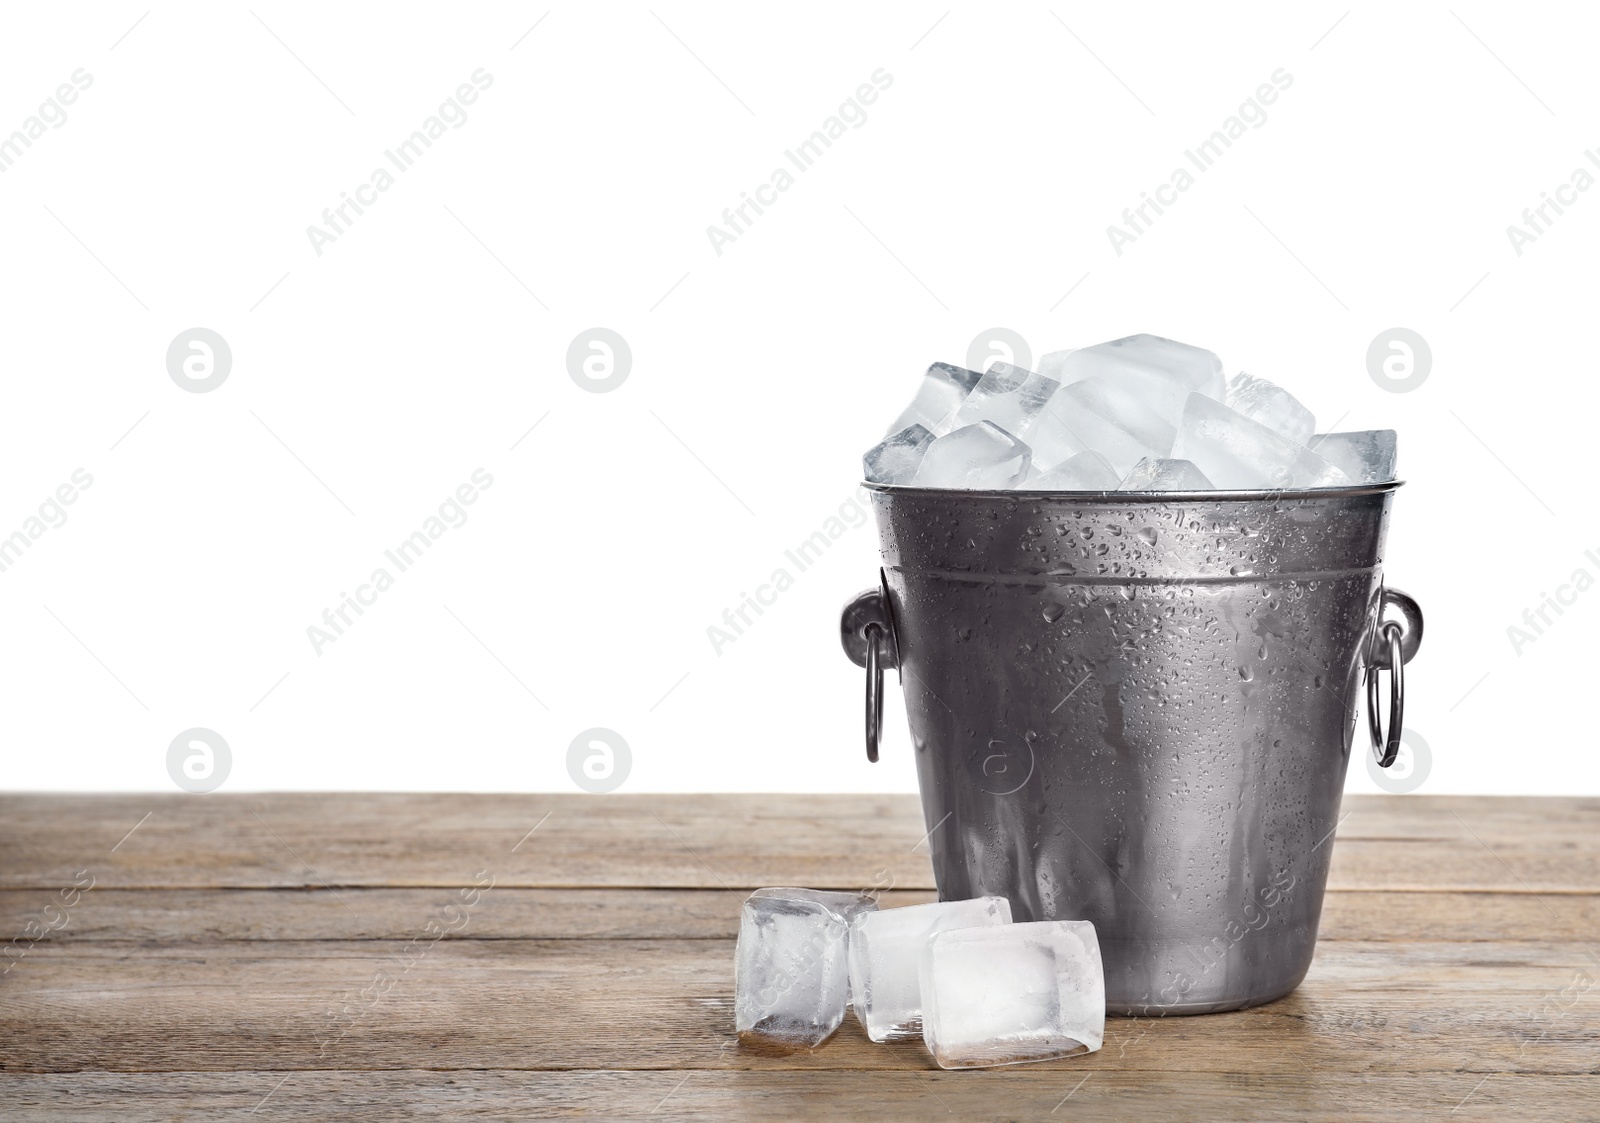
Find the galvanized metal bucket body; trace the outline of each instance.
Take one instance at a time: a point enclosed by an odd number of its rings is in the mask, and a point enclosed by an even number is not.
[[[1381,486],[1281,493],[1062,494],[871,487],[883,553],[882,586],[846,609],[846,647],[859,664],[874,659],[900,670],[940,898],[1005,895],[1017,921],[1085,918],[1095,924],[1104,958],[1109,1012],[1128,1015],[1211,1013],[1270,1001],[1294,989],[1310,965],[1364,674],[1395,652],[1409,660],[1421,636],[1421,615],[1407,596],[1382,589],[1382,554],[1394,483]],[[1400,627],[1379,628],[1386,604],[1401,611]],[[875,745],[869,671],[869,753]]]

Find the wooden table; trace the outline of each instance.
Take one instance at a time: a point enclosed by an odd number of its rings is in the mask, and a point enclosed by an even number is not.
[[[1600,799],[1349,797],[1314,965],[1295,995],[1256,1010],[1207,1017],[1108,1021],[1105,1049],[1090,1056],[1006,1070],[940,1073],[917,1043],[873,1046],[852,1021],[816,1052],[776,1059],[743,1050],[732,1029],[733,938],[743,895],[760,885],[862,888],[893,882],[885,906],[933,899],[923,822],[912,796],[176,795],[0,796],[0,931],[18,936],[0,962],[0,1117],[78,1120],[553,1117],[966,1119],[970,1118],[1600,1119]]]

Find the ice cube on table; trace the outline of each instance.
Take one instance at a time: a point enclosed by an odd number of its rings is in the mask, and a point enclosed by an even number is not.
[[[1141,394],[1127,383],[1108,378],[1092,377],[1063,386],[1048,402],[1036,422],[1029,439],[1042,463],[1054,464],[1060,461],[1045,450],[1068,449],[1066,457],[1087,448],[1098,452],[1109,462],[1120,480],[1143,457],[1164,457],[1170,454],[1176,430],[1163,416],[1151,408]]]
[[[1025,437],[1041,409],[1056,391],[1057,383],[1026,369],[1010,364],[997,362],[993,364],[963,401],[952,422],[951,429],[987,421],[1020,438]]]
[[[1050,469],[1033,476],[1017,486],[1019,490],[1040,491],[1109,491],[1118,489],[1119,477],[1104,456],[1092,450],[1086,450],[1070,457]]]
[[[1307,443],[1312,450],[1346,474],[1354,483],[1374,483],[1387,482],[1396,478],[1397,462],[1397,438],[1395,430],[1376,430],[1327,433],[1316,435]]]
[[[1031,451],[1027,445],[1005,430],[987,420],[959,428],[934,440],[926,449],[913,482],[916,487],[991,490],[1004,490],[1014,486],[1025,477],[1031,462]]]
[[[1341,486],[1351,482],[1345,473],[1304,446],[1202,394],[1190,394],[1171,452],[1171,457],[1191,461],[1217,488],[1242,490]]]
[[[1269,381],[1241,372],[1228,383],[1223,401],[1228,407],[1276,432],[1297,444],[1308,444],[1315,431],[1314,414],[1289,392]]]
[[[1120,384],[1139,395],[1146,407],[1162,416],[1170,426],[1178,423],[1188,394],[1195,391],[1220,400],[1225,392],[1225,381],[1221,360],[1213,351],[1148,334],[1140,334],[1079,349],[1049,353],[1039,360],[1040,373],[1064,385],[1090,378],[1101,378]]]
[[[890,436],[913,424],[920,424],[937,436],[949,431],[952,417],[982,377],[981,373],[941,362],[936,362],[930,365],[914,399],[887,431]]]
[[[1160,458],[1145,458],[1138,462],[1130,473],[1118,484],[1118,491],[1187,491],[1210,490],[1214,487],[1202,472],[1190,461],[1182,459]]]
[[[911,484],[926,451],[935,438],[928,428],[918,423],[914,423],[894,433],[863,455],[864,478],[869,482],[888,484]]]
[[[789,1049],[809,1048],[821,1043],[839,1027],[849,1002],[848,936],[853,919],[876,910],[876,900],[863,894],[818,891],[793,888],[758,889],[743,903],[736,949],[735,1006],[737,1032],[745,1039]]]
[[[859,914],[852,923],[849,945],[849,970],[854,1011],[874,1042],[917,1036],[921,1022],[919,963],[928,939],[936,933],[985,925],[1010,925],[1011,911],[1007,898],[991,896],[964,901],[917,905]]]
[[[985,1067],[1040,1061],[1101,1049],[1104,1034],[1105,998],[1102,962],[1094,926],[1088,921],[1046,921],[941,932],[930,939],[919,963],[923,1039],[939,1066],[947,1069]]]

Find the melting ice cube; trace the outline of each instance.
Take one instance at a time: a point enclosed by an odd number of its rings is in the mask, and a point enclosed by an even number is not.
[[[1377,430],[1327,433],[1314,436],[1308,443],[1311,450],[1338,468],[1357,483],[1372,483],[1387,482],[1396,478],[1397,449],[1397,436],[1394,430]]]
[[[888,484],[910,484],[914,478],[926,451],[935,438],[923,424],[914,423],[892,434],[862,456],[864,477],[869,482]]]
[[[922,1014],[919,975],[920,958],[930,936],[942,931],[985,925],[1010,925],[1010,905],[1006,898],[990,896],[965,901],[925,904],[860,914],[852,923],[849,951],[849,966],[854,1010],[874,1042],[917,1035]]]
[[[839,1027],[849,1001],[848,935],[851,922],[859,915],[876,910],[876,901],[862,894],[820,892],[806,889],[767,888],[756,891],[744,902],[736,951],[735,1010],[739,1035],[790,1048],[807,1048],[821,1043]]]
[[[1307,444],[1315,431],[1315,418],[1311,411],[1285,390],[1270,381],[1241,372],[1228,383],[1224,402],[1230,408],[1278,433],[1297,444]]]
[[[1159,458],[1145,458],[1138,462],[1130,473],[1118,484],[1118,491],[1188,491],[1209,490],[1214,487],[1202,472],[1190,461],[1181,459]]]
[[[996,490],[1011,488],[1025,476],[1031,462],[1031,451],[1027,445],[1005,430],[985,420],[955,430],[934,440],[926,449],[914,481],[915,487]]]
[[[937,436],[949,431],[951,418],[982,377],[981,373],[945,363],[935,362],[929,367],[913,401],[888,430],[891,435],[913,424],[919,424]]]
[[[1087,448],[1101,453],[1121,478],[1143,457],[1164,457],[1170,454],[1176,431],[1164,416],[1150,407],[1146,398],[1127,382],[1093,376],[1064,386],[1051,398],[1038,419],[1030,439],[1040,449],[1068,448],[1067,456]],[[1055,463],[1040,452],[1041,462]]]
[[[988,421],[1017,437],[1025,437],[1041,409],[1057,389],[1057,382],[1010,363],[993,363],[961,405],[954,418],[952,428]]]
[[[946,931],[931,937],[919,963],[924,1041],[941,1068],[985,1067],[1045,1060],[1099,1049],[1104,1041],[1105,999],[1102,963],[1094,926],[1087,921],[1050,921]]]
[[[1170,456],[1191,461],[1218,489],[1261,489],[1341,486],[1349,483],[1349,476],[1317,454],[1216,401],[1199,394],[1190,395]]]
[[[1118,475],[1105,458],[1093,450],[1086,450],[1070,457],[1050,469],[1030,478],[1017,486],[1020,490],[1041,491],[1105,491],[1116,490],[1119,482]]]
[[[1204,349],[1146,333],[1078,349],[1047,354],[1039,360],[1040,373],[1064,385],[1090,378],[1100,378],[1120,384],[1139,395],[1147,408],[1161,415],[1169,425],[1177,425],[1189,393],[1196,392],[1221,400],[1225,389],[1222,363],[1216,354]]]

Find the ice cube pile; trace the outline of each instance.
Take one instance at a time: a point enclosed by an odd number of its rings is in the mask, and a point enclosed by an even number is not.
[[[1212,351],[1143,333],[1093,346],[1043,355],[1036,371],[996,362],[984,374],[939,362],[930,366],[915,397],[882,441],[862,457],[867,482],[928,488],[1041,491],[1179,491],[1323,488],[1387,482],[1395,478],[1397,436],[1393,430],[1317,433],[1314,414],[1289,392],[1265,379],[1241,372],[1226,379],[1222,362]]]
[[[743,905],[736,955],[735,1013],[742,1042],[790,1050],[818,1047],[839,1027],[849,1006],[874,1042],[920,1036],[938,1064],[946,1069],[984,1067],[1052,1059],[1101,1048],[1105,1013],[1103,973],[1095,927],[1085,920],[1012,924],[1008,900],[993,896],[880,910],[870,895],[771,887],[756,891]]]

